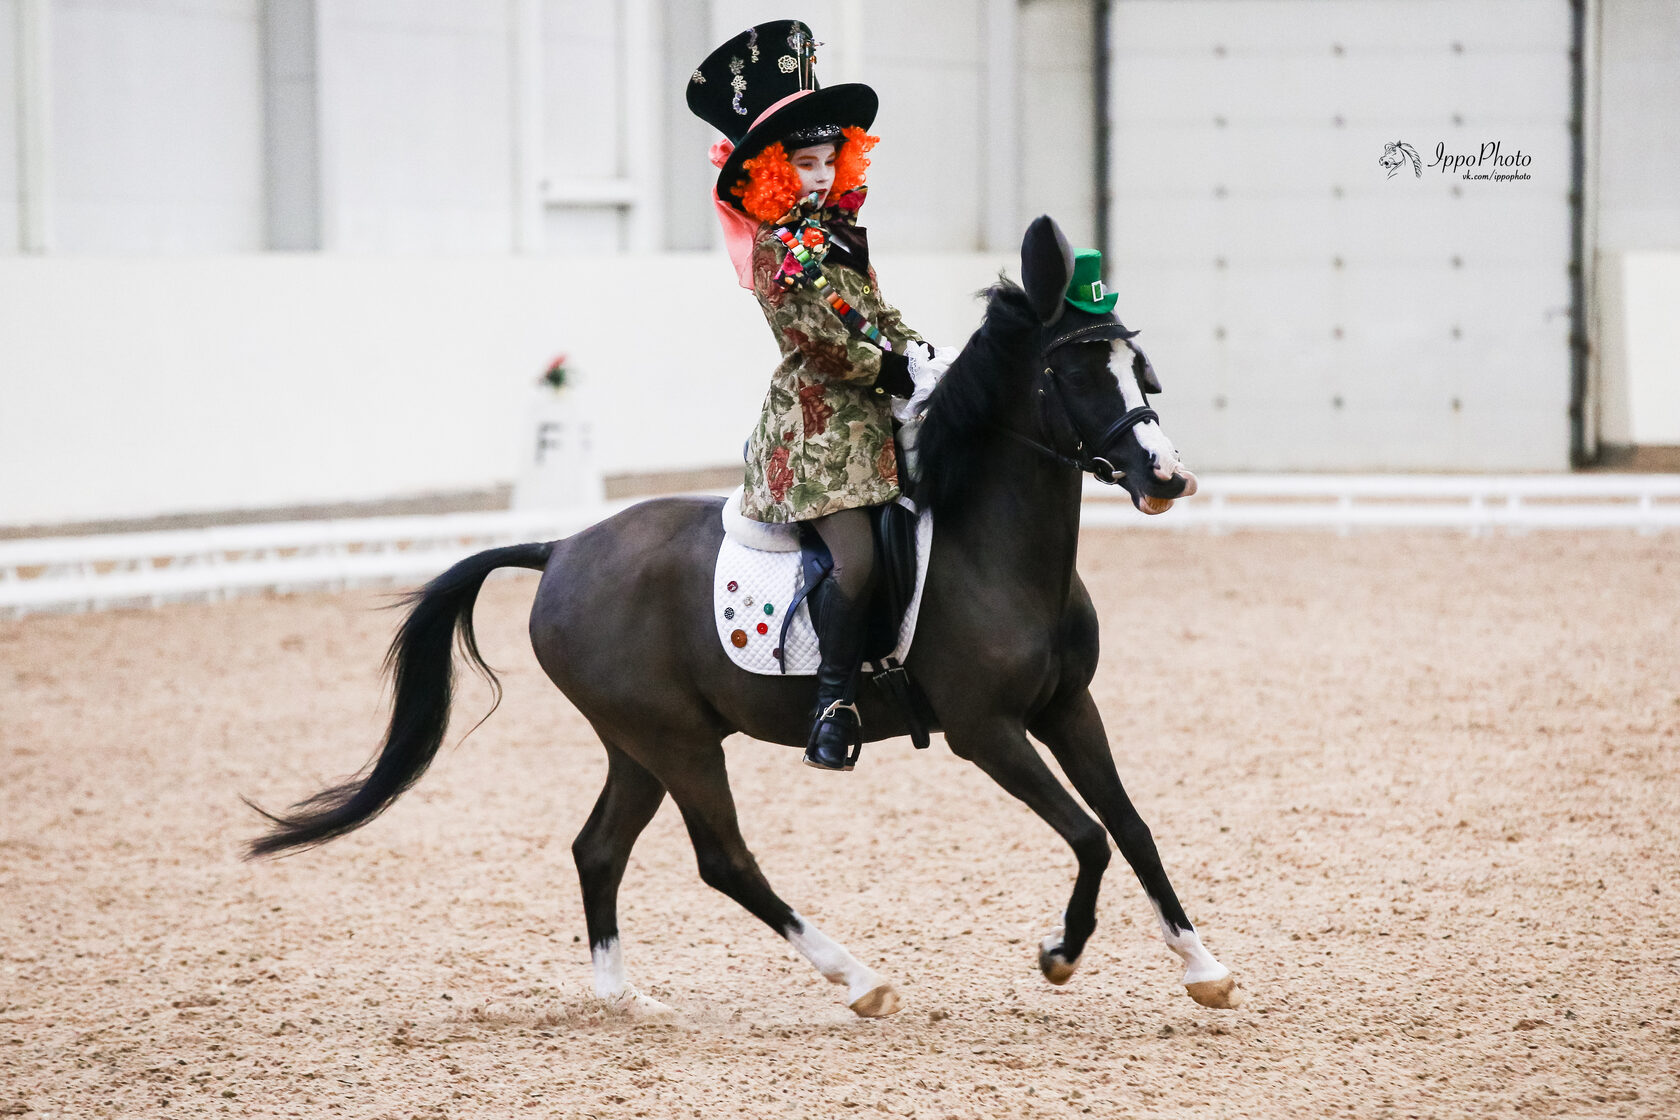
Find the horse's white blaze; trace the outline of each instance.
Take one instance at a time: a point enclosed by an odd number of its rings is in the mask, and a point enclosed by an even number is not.
[[[1145,450],[1152,458],[1154,474],[1161,480],[1171,479],[1182,466],[1173,445],[1155,421],[1146,421],[1135,426],[1132,430]],[[1128,410],[1143,406],[1146,402],[1132,367],[1132,351],[1123,340],[1116,340],[1112,345],[1110,368],[1115,375]]]
[[[1167,946],[1184,962],[1186,969],[1182,981],[1185,985],[1220,980],[1230,975],[1230,970],[1218,961],[1203,945],[1194,929],[1179,931],[1161,915],[1160,908],[1156,906],[1156,911]]]
[[[608,999],[622,995],[628,988],[619,938],[614,937],[602,945],[593,947],[591,952],[594,975],[595,992],[598,997]]]
[[[883,984],[882,978],[851,955],[845,948],[795,913],[793,917],[795,923],[786,936],[790,944],[803,956],[829,981],[846,987],[848,1003],[855,1002]]]

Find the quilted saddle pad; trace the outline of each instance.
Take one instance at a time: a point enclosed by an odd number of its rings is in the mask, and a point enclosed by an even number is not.
[[[758,674],[784,675],[801,676],[814,675],[819,665],[819,646],[805,601],[800,601],[786,636],[786,648],[781,647],[785,610],[802,588],[800,553],[791,527],[769,526],[751,522],[738,533],[740,490],[726,504],[723,517],[726,530],[714,571],[714,617],[721,646],[739,668]],[[932,538],[932,514],[924,510],[918,515],[916,532],[917,568],[914,593],[901,626],[897,645],[890,656],[902,662],[910,649],[922,599]],[[749,548],[743,537],[760,546]]]

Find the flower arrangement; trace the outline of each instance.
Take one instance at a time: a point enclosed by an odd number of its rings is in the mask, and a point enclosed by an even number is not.
[[[555,357],[538,380],[538,385],[547,387],[556,392],[560,391],[568,382],[567,355],[562,353]]]

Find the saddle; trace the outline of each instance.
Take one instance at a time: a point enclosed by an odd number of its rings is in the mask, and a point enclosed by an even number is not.
[[[823,598],[810,595],[832,571],[832,557],[818,534],[805,524],[770,525],[749,520],[739,513],[739,490],[726,502],[722,517],[727,532],[719,554],[714,593],[720,637],[735,664],[749,671],[779,675],[813,673],[819,656],[810,609]],[[920,603],[920,584],[926,569],[925,549],[931,542],[931,523],[911,506],[895,502],[871,508],[878,579],[868,607],[862,671],[887,701],[901,712],[917,749],[928,747],[931,705],[901,662],[910,644]]]

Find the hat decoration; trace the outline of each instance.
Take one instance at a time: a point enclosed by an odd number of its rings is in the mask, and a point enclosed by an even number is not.
[[[757,25],[733,37],[711,53],[691,74],[685,97],[690,110],[725,135],[725,140],[713,145],[710,158],[720,170],[715,189],[719,201],[741,210],[741,201],[730,189],[747,175],[743,164],[773,143],[783,142],[794,148],[840,141],[843,127],[870,127],[878,109],[878,97],[869,86],[855,82],[823,88],[814,75],[817,42],[809,27],[799,20],[781,20]]]
[[[1101,279],[1102,267],[1102,252],[1095,249],[1076,249],[1074,253],[1072,275],[1065,293],[1066,302],[1079,310],[1094,314],[1108,314],[1112,311],[1118,299],[1118,293],[1108,290]]]

